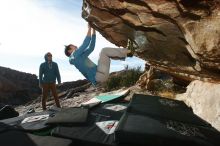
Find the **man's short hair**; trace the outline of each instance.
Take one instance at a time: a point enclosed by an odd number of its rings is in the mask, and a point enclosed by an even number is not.
[[[71,44],[67,46],[65,46],[65,51],[64,52],[67,57],[71,56],[70,55],[70,53],[68,52],[71,48],[70,49]]]

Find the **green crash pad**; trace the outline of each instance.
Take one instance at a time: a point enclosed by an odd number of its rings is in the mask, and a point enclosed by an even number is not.
[[[114,93],[111,93],[103,95],[96,96],[95,98],[96,98],[102,102],[100,103],[103,103],[114,100],[115,99],[126,96],[129,92],[129,90],[125,90],[120,92],[116,93],[118,92]]]
[[[95,106],[101,103],[104,103],[115,100],[116,99],[127,96],[130,90],[128,88],[127,90],[117,91],[116,91],[105,93],[101,95],[96,96],[93,98],[83,103],[82,102],[82,106],[86,106],[91,107]]]

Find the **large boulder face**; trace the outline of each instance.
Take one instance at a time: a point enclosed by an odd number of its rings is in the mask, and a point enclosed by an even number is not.
[[[86,20],[108,40],[118,46],[126,47],[128,38],[137,43],[138,47],[136,52],[136,56],[145,60],[153,67],[190,81],[195,79],[213,82],[220,82],[220,4],[219,0],[168,0],[83,0],[83,8],[82,17]]]

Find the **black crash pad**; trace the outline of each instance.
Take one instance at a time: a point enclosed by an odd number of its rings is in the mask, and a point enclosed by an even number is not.
[[[88,115],[88,119],[85,125],[81,126],[70,126],[72,127],[66,126],[59,126],[53,130],[52,131],[52,135],[55,136],[67,138],[71,139],[77,144],[83,146],[99,146],[103,145],[112,146],[116,145],[114,141],[114,129],[115,129],[117,125],[119,120],[124,112],[125,108],[124,110],[117,111],[114,111],[106,109],[112,106],[114,106],[114,104],[101,104],[91,109]],[[101,124],[103,124],[103,126],[98,125]],[[99,122],[103,122],[104,123],[99,123]]]
[[[178,121],[180,122],[192,124],[200,126],[210,127],[211,125],[193,113],[192,111],[184,102],[170,99],[164,98],[157,96],[144,95],[138,94],[134,94],[132,99],[128,107],[127,111],[131,113],[136,114],[145,115],[154,118],[161,118],[165,119]]]
[[[5,133],[0,133],[0,141],[2,146],[70,146],[72,142],[71,140],[60,138],[58,138],[50,136],[39,136],[27,133],[26,133],[19,131],[9,130],[11,131],[3,132]]]
[[[0,121],[1,122],[8,125],[13,126],[15,128],[26,131],[36,131],[43,130],[49,128],[51,128],[49,127],[51,126],[46,124],[47,120],[48,119],[44,119],[37,121],[22,123],[23,120],[29,117],[33,117],[45,115],[49,115],[49,117],[54,116],[57,111],[53,111],[55,110],[51,111],[47,111],[39,112],[28,114],[23,115],[18,117],[11,118],[3,120]]]
[[[57,113],[56,112],[55,116],[49,118],[47,122],[47,124],[51,124],[55,125],[53,124],[60,125],[76,125],[85,124],[87,120],[88,113],[88,109],[80,108],[66,108],[68,109],[63,109]]]
[[[220,146],[220,133],[213,128],[203,127],[196,127],[192,125],[187,124],[176,121],[160,119],[155,119],[146,116],[128,113],[125,113],[121,119],[115,132],[115,140],[120,144],[129,144],[133,143],[135,145],[153,145],[162,146],[166,145],[173,146],[184,146],[188,145],[199,146]]]
[[[5,105],[1,107],[0,110],[0,120],[11,118],[19,116],[19,113],[16,111],[15,110],[12,106],[8,105]]]

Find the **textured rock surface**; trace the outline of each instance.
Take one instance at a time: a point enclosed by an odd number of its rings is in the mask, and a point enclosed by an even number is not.
[[[134,41],[138,44],[139,48],[135,55],[147,61],[151,66],[169,73],[170,74],[181,77],[185,80],[191,81],[195,79],[212,82],[220,82],[220,9],[220,0],[199,0],[137,0],[84,0],[83,7],[82,17],[90,23],[95,28],[107,39],[118,46],[126,46],[128,38]]]
[[[217,129],[220,131],[220,84],[211,83],[207,83],[199,81],[193,81],[187,88],[187,92],[178,96],[177,98],[184,101],[190,106],[192,107],[194,112],[202,118],[209,122],[210,123]]]
[[[8,68],[2,67],[0,67],[0,102],[6,103],[9,104],[21,104],[27,101],[36,97],[40,94],[40,90],[38,86],[38,80],[36,75],[34,75],[26,73],[13,70]]]

